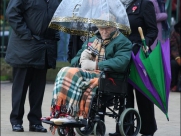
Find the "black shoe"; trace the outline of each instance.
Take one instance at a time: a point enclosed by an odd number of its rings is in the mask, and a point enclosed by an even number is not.
[[[145,134],[141,135],[142,136],[154,136],[152,134],[150,135],[143,135]]]
[[[109,136],[121,136],[121,134],[116,132],[114,133],[109,133]]]
[[[19,132],[24,132],[24,129],[22,125],[18,124],[14,125],[12,125],[12,131]]]
[[[36,125],[30,125],[29,127],[29,131],[40,132],[47,132],[47,128],[46,130],[42,125],[38,124]]]

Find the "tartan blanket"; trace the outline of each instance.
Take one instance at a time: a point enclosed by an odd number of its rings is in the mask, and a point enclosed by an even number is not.
[[[66,67],[64,67],[59,71],[55,80],[55,82],[53,92],[53,96],[51,106],[51,114],[55,114],[57,112],[55,111],[60,111],[60,107],[63,105],[66,105],[67,112],[71,114],[69,115],[75,116],[79,116],[84,115],[82,116],[87,117],[89,112],[90,106],[91,101],[96,92],[96,88],[98,84],[98,79],[99,73],[97,72],[91,71],[87,71],[80,68]]]

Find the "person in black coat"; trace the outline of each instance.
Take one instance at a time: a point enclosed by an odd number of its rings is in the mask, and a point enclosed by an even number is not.
[[[68,46],[68,62],[71,62],[72,58],[74,58],[77,53],[81,48],[83,44],[83,42],[85,41],[81,40],[81,36],[75,35],[70,35],[70,38]]]
[[[44,132],[48,131],[42,125],[40,118],[42,117],[42,113],[41,109],[44,93],[46,81],[46,74],[48,68],[55,68],[56,64],[57,52],[57,42],[59,39],[59,35],[58,31],[48,28],[49,23],[55,11],[59,4],[59,0],[40,0],[36,1],[28,0],[10,0],[8,6],[6,10],[6,17],[12,29],[11,35],[9,40],[5,58],[6,62],[13,67],[13,75],[12,98],[12,110],[10,116],[10,121],[12,125],[12,130],[18,132],[23,132],[24,130],[23,126],[24,106],[27,91],[29,88],[29,98],[30,110],[27,116],[29,123],[29,131]]]
[[[157,28],[156,17],[153,3],[151,1],[147,0],[121,0],[122,2],[125,6],[128,16],[130,24],[131,29],[131,33],[128,37],[131,42],[136,46],[133,47],[133,51],[136,55],[140,47],[139,44],[143,44],[142,43],[139,32],[138,31],[138,27],[142,27],[146,42],[147,46],[151,46],[155,40],[157,36],[158,30]],[[153,136],[156,130],[157,130],[157,126],[155,118],[154,108],[154,104],[141,93],[130,84],[129,83],[128,88],[127,108],[134,108],[134,96],[133,89],[135,89],[136,98],[139,112],[141,119],[141,128],[140,133],[144,136]],[[116,133],[109,133],[110,136],[121,136],[119,132],[119,127],[117,123],[116,128]]]

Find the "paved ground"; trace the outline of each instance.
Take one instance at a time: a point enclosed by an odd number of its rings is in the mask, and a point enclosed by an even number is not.
[[[25,113],[23,121],[24,121],[23,125],[25,130],[25,132],[12,132],[11,126],[9,120],[9,116],[11,109],[11,90],[12,84],[10,83],[1,83],[1,132],[1,136],[33,136],[31,135],[38,136],[49,136],[53,135],[49,132],[47,133],[43,133],[29,132],[27,117],[27,114],[29,110],[29,106],[28,99],[26,100],[25,107]],[[157,124],[158,125],[158,129],[154,136],[181,136],[180,129],[180,120],[181,122],[180,115],[180,107],[181,109],[180,103],[180,99],[181,93],[176,92],[172,92],[170,93],[169,106],[169,115],[170,121],[167,121],[167,120],[164,114],[156,107],[155,108]],[[47,116],[49,115],[49,111],[51,98],[53,86],[53,84],[47,84],[42,108],[43,114],[43,116]],[[106,117],[106,136],[108,136],[109,131],[110,132],[114,132],[115,128],[115,120],[109,117]],[[50,126],[46,124],[42,124],[45,125],[43,126],[47,128]],[[54,136],[58,136],[57,132]]]

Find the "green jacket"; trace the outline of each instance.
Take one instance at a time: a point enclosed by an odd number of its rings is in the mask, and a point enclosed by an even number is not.
[[[106,60],[99,62],[98,63],[98,68],[101,70],[105,69],[103,68],[108,68],[118,73],[116,74],[112,74],[111,77],[118,78],[122,78],[130,61],[131,58],[132,44],[129,40],[129,39],[125,37],[121,32],[120,35],[111,41],[105,48],[105,58]],[[87,41],[83,44],[82,49],[79,50],[77,54],[71,61],[71,66],[78,66],[80,57],[83,50],[87,48]],[[90,38],[89,41],[91,43],[93,42],[96,37],[95,35],[94,37]]]

